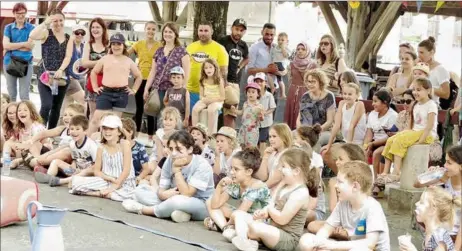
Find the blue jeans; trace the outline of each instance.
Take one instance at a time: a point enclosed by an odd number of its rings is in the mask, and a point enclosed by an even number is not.
[[[32,63],[28,65],[27,74],[27,75],[21,78],[16,77],[9,74],[4,70],[7,86],[7,90],[12,102],[16,102],[17,98],[18,90],[19,88],[19,94],[21,101],[28,100],[29,100],[29,96],[31,80],[33,71],[33,65]],[[8,65],[3,65],[4,69],[6,69]]]
[[[39,81],[38,86],[40,97],[41,102],[40,115],[43,119],[46,126],[48,122],[48,129],[52,129],[56,127],[59,121],[61,108],[69,83],[65,86],[58,86],[58,95],[52,95],[50,87],[44,84]]]

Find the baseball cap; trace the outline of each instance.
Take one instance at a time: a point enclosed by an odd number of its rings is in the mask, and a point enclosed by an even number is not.
[[[261,89],[261,86],[258,84],[254,82],[251,82],[250,84],[249,82],[245,88],[247,90],[249,88],[253,88],[259,90]]]
[[[427,75],[428,76],[430,72],[429,66],[425,63],[420,62],[416,64],[412,69],[412,71],[416,70],[420,70],[426,73]]]
[[[114,115],[109,115],[105,117],[104,117],[101,123],[101,126],[104,126],[110,128],[123,128],[121,120],[118,116]]]
[[[237,135],[236,130],[230,127],[224,126],[220,128],[220,129],[217,133],[213,134],[213,136],[215,139],[217,135],[221,135],[229,138],[233,140],[236,140]]]
[[[110,38],[110,43],[119,43],[124,44],[125,42],[125,38],[122,33],[117,33],[113,35]]]
[[[243,26],[244,29],[247,30],[247,24],[245,20],[241,18],[236,19],[233,23],[232,26]]]
[[[260,73],[256,73],[254,79],[254,80],[256,79],[260,79],[264,81],[266,81],[266,74],[262,72],[258,72]]]
[[[184,71],[182,67],[178,66],[173,67],[170,71],[170,74],[177,74],[184,75]]]
[[[78,30],[81,30],[86,31],[86,30],[85,26],[81,25],[74,25],[72,28],[72,32],[74,32]]]

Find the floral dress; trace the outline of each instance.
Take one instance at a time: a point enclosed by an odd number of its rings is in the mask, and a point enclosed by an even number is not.
[[[227,192],[229,196],[236,200],[240,200],[241,202],[244,200],[252,201],[253,203],[247,213],[253,214],[256,210],[262,209],[270,203],[271,199],[270,191],[266,185],[262,187],[258,188],[247,188],[242,194],[240,193],[241,189],[239,184],[234,183],[227,186]]]
[[[259,136],[259,127],[260,122],[263,118],[261,113],[263,109],[262,105],[258,103],[256,104],[250,104],[247,102],[244,103],[241,125],[242,124],[239,130],[238,137],[238,141],[241,146],[246,147],[251,147],[249,146],[257,147]]]

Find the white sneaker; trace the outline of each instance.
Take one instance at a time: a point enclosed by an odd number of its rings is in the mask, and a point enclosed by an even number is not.
[[[122,205],[126,211],[133,213],[142,214],[142,211],[143,205],[134,200],[128,199],[130,200],[124,200],[122,203]]]
[[[237,236],[232,239],[232,243],[238,250],[245,251],[257,251],[259,246],[259,243],[256,241],[245,238],[243,237]]]
[[[145,147],[148,148],[153,148],[154,145],[153,140],[149,140],[145,143]]]
[[[230,242],[232,242],[232,239],[237,236],[235,229],[231,228],[228,228],[224,230],[222,234],[224,238],[228,240]]]
[[[178,210],[176,210],[172,212],[171,217],[173,221],[179,223],[186,222],[190,221],[191,217],[191,215],[182,211]]]

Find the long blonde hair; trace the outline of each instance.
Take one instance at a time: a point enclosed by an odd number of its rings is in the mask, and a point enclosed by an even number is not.
[[[427,199],[431,207],[434,207],[436,210],[436,215],[439,222],[444,223],[448,223],[452,227],[454,224],[454,220],[456,212],[456,208],[461,208],[461,199],[459,196],[455,196],[450,193],[442,188],[434,186],[427,188],[425,192],[427,195]]]
[[[275,124],[269,129],[273,129],[280,138],[284,145],[284,148],[288,148],[292,146],[293,145],[293,141],[292,134],[290,129],[286,123],[277,123],[279,124]]]

